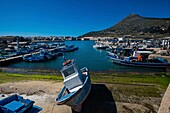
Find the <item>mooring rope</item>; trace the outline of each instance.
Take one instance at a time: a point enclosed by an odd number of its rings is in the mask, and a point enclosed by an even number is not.
[[[54,102],[51,112],[52,113],[54,109],[55,104]]]

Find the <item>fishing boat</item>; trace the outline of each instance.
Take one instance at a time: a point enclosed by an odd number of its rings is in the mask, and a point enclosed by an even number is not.
[[[37,112],[42,110],[43,109],[37,106],[33,106],[33,105],[35,102],[31,100],[27,99],[24,99],[23,97],[16,94],[13,95],[8,97],[1,100],[0,101],[0,113],[37,113]],[[33,109],[35,108],[35,107],[39,109],[39,110],[34,111]]]
[[[66,45],[58,47],[58,51],[61,52],[71,52],[79,49],[77,48],[79,47],[75,47],[74,45],[67,46],[69,45]]]
[[[56,101],[58,105],[67,105],[74,109],[75,111],[80,112],[82,107],[82,104],[85,100],[89,94],[91,89],[91,83],[89,73],[87,68],[85,67],[79,70],[77,66],[76,65],[75,60],[66,60],[63,64],[63,69],[62,67],[61,73],[64,79],[64,85],[57,97]]]
[[[37,54],[31,54],[31,56],[26,56],[28,57],[23,56],[23,60],[27,62],[36,62],[45,61],[44,56],[45,55]]]
[[[101,49],[105,49],[109,47],[110,46],[100,43],[98,44],[97,42],[94,46],[93,44],[93,48]]]
[[[169,66],[169,64],[167,60],[162,58],[150,59],[144,59],[143,61],[139,61],[138,62],[137,57],[131,56],[128,57],[120,56],[116,54],[112,53],[108,53],[108,56],[113,62],[114,63],[127,66],[143,67],[152,68],[167,68],[165,67]],[[144,53],[144,51],[141,51],[141,53]]]

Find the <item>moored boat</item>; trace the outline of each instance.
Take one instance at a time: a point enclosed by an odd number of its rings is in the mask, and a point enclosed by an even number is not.
[[[93,45],[93,48],[101,49],[105,49],[109,47],[110,46],[100,43],[101,44],[96,43],[98,44]]]
[[[128,57],[119,56],[116,54],[112,53],[108,53],[108,56],[113,62],[114,63],[127,66],[143,67],[152,68],[167,68],[165,67],[169,66],[169,64],[167,60],[162,58],[150,59],[146,59],[142,61],[138,61],[137,58],[137,57],[130,56]]]
[[[75,111],[80,112],[82,107],[82,104],[89,94],[91,89],[91,84],[90,77],[88,71],[89,70],[85,67],[80,70],[79,71],[76,65],[75,60],[66,60],[63,64],[63,69],[62,67],[61,73],[64,79],[64,85],[62,89],[58,95],[57,99],[56,100],[58,105],[67,105],[74,109]]]
[[[61,52],[71,52],[79,49],[78,48],[78,47],[73,46],[75,45],[71,45],[69,46],[66,45],[58,47],[58,51]]]
[[[31,54],[31,56],[26,56],[28,57],[23,56],[23,60],[27,62],[36,62],[45,61],[44,56],[45,55],[37,54]]]

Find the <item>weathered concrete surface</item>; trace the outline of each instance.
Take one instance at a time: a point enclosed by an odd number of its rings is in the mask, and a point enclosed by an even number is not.
[[[158,113],[170,113],[170,83],[165,93],[160,106]]]
[[[135,95],[125,95],[120,88],[123,87],[130,87],[129,85],[127,86],[120,84],[110,84],[94,83],[96,84],[92,84],[92,88],[90,93],[87,98],[84,102],[83,104],[81,113],[157,113],[158,110],[161,102],[161,97],[139,97]],[[21,81],[19,82],[11,82],[0,84],[0,99],[16,93],[20,95],[26,99],[29,99],[35,101],[35,105],[40,107],[44,109],[38,113],[78,113],[66,105],[56,105],[56,99],[58,94],[63,86],[63,82],[49,81]]]

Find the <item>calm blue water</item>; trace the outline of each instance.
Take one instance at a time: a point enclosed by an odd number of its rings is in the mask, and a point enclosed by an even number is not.
[[[158,72],[163,70],[160,70],[144,68],[131,67],[123,66],[112,63],[112,62],[107,56],[107,52],[103,50],[99,50],[92,47],[95,43],[94,41],[65,41],[66,46],[67,45],[71,45],[74,44],[74,45],[79,47],[78,51],[70,52],[64,54],[65,58],[70,59],[75,59],[77,63],[77,65],[81,68],[86,67],[91,71],[108,71],[125,72],[153,72],[157,71]],[[12,64],[9,66],[8,67],[16,68],[20,68],[39,69],[53,69],[60,70],[62,66],[63,61],[64,61],[62,57],[58,57],[54,60],[52,60],[44,62],[32,63],[28,62],[24,62],[24,61]]]

